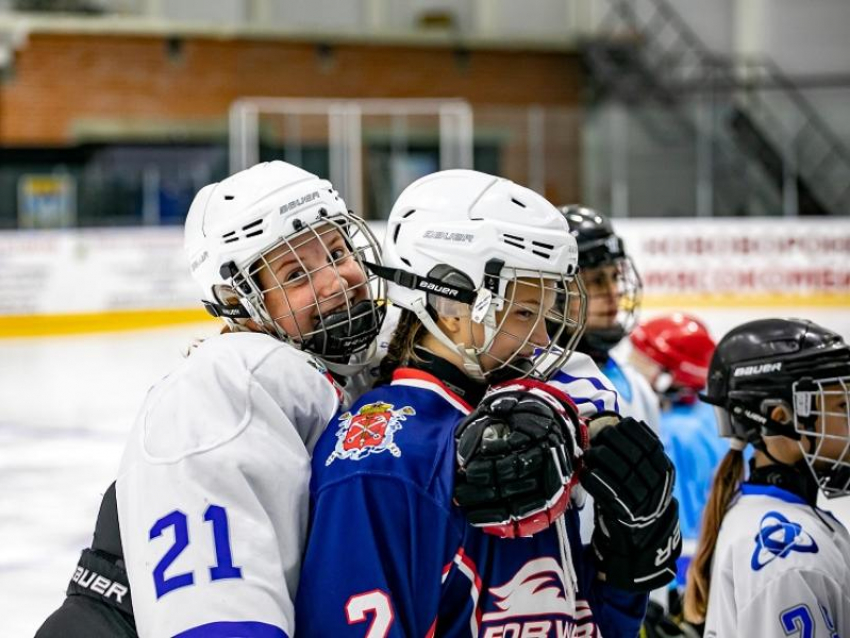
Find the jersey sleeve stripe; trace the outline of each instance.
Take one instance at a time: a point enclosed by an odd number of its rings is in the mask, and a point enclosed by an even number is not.
[[[281,628],[266,623],[255,621],[221,621],[206,624],[192,628],[175,635],[173,638],[231,638],[235,636],[242,638],[290,638]]]
[[[479,598],[481,593],[482,582],[474,562],[467,556],[462,548],[460,548],[453,559],[459,570],[471,583],[470,595],[472,600],[472,612],[470,616],[470,628],[472,637],[480,635],[478,631],[480,620]]]
[[[550,380],[549,384],[562,390],[577,404],[592,402],[598,411],[613,410],[619,413],[618,395],[616,390],[606,386],[601,380],[591,377],[577,377],[561,372]]]
[[[588,381],[595,389],[610,391],[612,390],[604,384],[599,378],[593,377],[585,377],[575,376],[560,370],[552,379],[552,381],[560,382],[566,384],[579,381]]]
[[[571,397],[573,401],[576,405],[585,404],[591,404],[595,407],[597,412],[605,411],[606,408],[604,400],[598,399],[595,400],[593,399],[581,397]]]

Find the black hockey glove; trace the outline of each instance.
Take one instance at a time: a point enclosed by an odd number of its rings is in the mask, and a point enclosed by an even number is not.
[[[620,419],[617,415],[602,414],[589,421],[588,427],[592,437],[590,447],[585,453],[581,484],[594,499],[596,522],[592,543],[600,578],[618,588],[634,591],[649,591],[666,584],[676,577],[676,559],[681,555],[681,537],[678,518],[678,503],[672,496],[675,473],[672,463],[666,455],[660,440],[645,423],[629,418]]]
[[[577,480],[576,470],[587,439],[586,431],[571,400],[560,391],[537,381],[525,379],[498,385],[456,429],[457,469],[455,480],[454,500],[464,511],[470,523],[488,533],[507,538],[531,535],[547,527],[563,513],[569,503],[570,490]]]
[[[682,552],[682,542],[679,524],[677,499],[672,498],[663,514],[651,524],[642,528],[629,528],[607,517],[602,507],[596,505],[595,527],[592,540],[592,547],[600,579],[617,588],[631,591],[646,592],[665,586],[676,577],[676,562]]]
[[[593,497],[597,504],[611,522],[616,521],[629,528],[640,528],[650,525],[665,512],[671,500],[675,474],[674,467],[664,451],[663,445],[655,433],[644,423],[631,418],[621,418],[607,414],[602,414],[590,420],[588,426],[591,437],[590,448],[584,453],[581,486]]]

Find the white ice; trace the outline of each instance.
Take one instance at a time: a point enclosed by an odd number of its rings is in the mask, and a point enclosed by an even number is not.
[[[114,478],[127,433],[148,388],[177,364],[190,340],[215,333],[217,326],[211,322],[174,328],[84,336],[17,339],[0,339],[0,555],[0,637],[32,637],[45,618],[60,605],[81,550],[90,544],[102,495]]]
[[[217,329],[213,322],[172,328],[109,334],[21,339],[0,339],[0,637],[31,638],[44,619],[60,605],[81,550],[89,545],[102,494],[114,478],[125,438],[148,387],[171,370],[191,340],[211,334]],[[782,311],[698,311],[717,336],[743,320],[766,316],[807,316],[850,337],[850,314],[847,310],[815,311],[789,309]],[[850,520],[850,501],[828,503],[844,511],[844,520]],[[645,316],[651,316],[659,310],[648,310]]]

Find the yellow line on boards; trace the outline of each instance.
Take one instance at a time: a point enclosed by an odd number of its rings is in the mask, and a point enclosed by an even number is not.
[[[55,314],[47,315],[12,315],[0,316],[0,338],[34,337],[136,330],[215,320],[201,308],[195,309],[113,311],[98,313]]]
[[[850,309],[850,293],[820,293],[808,295],[798,294],[783,295],[772,293],[755,293],[751,294],[681,294],[647,295],[643,298],[642,305],[647,308],[666,308],[686,311],[690,308],[717,309],[779,308],[784,309],[794,308],[807,309],[813,308],[824,309]]]
[[[201,308],[189,309],[108,311],[110,312],[41,315],[0,315],[0,338],[15,338],[125,331],[162,327],[215,320]],[[779,295],[775,294],[725,295],[690,294],[648,295],[644,297],[642,305],[648,309],[665,309],[687,311],[691,309],[727,309],[770,308],[785,309],[798,308],[802,311],[809,309],[842,309],[850,311],[850,293],[820,293],[811,295]]]

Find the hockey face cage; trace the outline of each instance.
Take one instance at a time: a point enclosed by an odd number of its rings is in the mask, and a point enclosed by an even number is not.
[[[445,276],[420,276],[404,270],[368,264],[373,272],[403,287],[428,291],[428,306],[412,309],[430,333],[451,350],[461,355],[466,372],[473,377],[495,383],[509,379],[530,378],[545,380],[561,368],[572,353],[584,330],[587,305],[587,296],[580,278],[573,272],[562,274],[504,267],[502,260],[494,259],[487,263],[483,285],[473,290],[470,280],[462,274],[459,279],[470,283],[465,285]],[[484,327],[484,338],[481,344],[454,344],[436,323],[433,313],[445,316],[464,317]],[[542,324],[548,337],[544,343],[535,343],[534,334]],[[525,314],[519,328],[511,326],[511,317]],[[554,304],[547,309],[547,294]],[[505,350],[508,354],[501,355],[495,350]]]
[[[850,494],[850,375],[826,379],[804,379],[794,383],[792,387],[794,422],[794,429],[800,437],[805,460],[820,488],[828,499]],[[806,451],[805,439],[810,440]]]
[[[492,383],[503,379],[532,378],[544,381],[561,368],[573,351],[584,330],[587,305],[587,296],[580,277],[539,272],[529,277],[529,271],[519,271],[506,268],[498,289],[504,290],[504,296],[494,296],[490,306],[496,310],[491,313],[492,321],[484,316],[485,338],[483,345],[474,348],[475,357],[481,363],[488,362],[487,378]],[[534,333],[540,325],[544,325],[548,340],[541,344],[534,341]],[[510,327],[510,317],[524,314],[529,318],[518,327]],[[507,355],[500,356],[494,349],[498,339],[503,344],[511,344]],[[474,304],[470,319],[476,322],[476,310],[481,311],[480,304]],[[556,302],[548,311],[545,305],[547,294]],[[565,304],[556,303],[563,299]]]
[[[615,291],[618,301],[618,309],[616,319],[612,328],[620,334],[618,339],[630,334],[637,322],[642,299],[643,287],[642,281],[630,257],[626,256],[620,256],[590,267],[583,267],[581,276],[589,298],[606,293],[599,291],[606,285],[604,268],[608,266],[615,266],[614,281],[616,287]]]
[[[347,363],[350,356],[369,348],[380,329],[385,313],[386,283],[366,268],[366,262],[381,262],[379,245],[372,232],[361,218],[349,213],[325,217],[308,224],[301,224],[296,234],[282,238],[249,262],[249,266],[240,269],[230,262],[222,266],[222,276],[233,281],[233,288],[225,287],[216,293],[217,300],[226,308],[234,308],[234,291],[238,291],[239,302],[244,312],[232,311],[224,316],[231,318],[251,318],[269,334],[331,362]],[[282,259],[295,257],[298,275],[282,282],[275,271]],[[309,266],[298,251],[309,245],[314,246],[324,254],[323,264]],[[334,280],[334,286],[323,286],[335,292],[325,296],[317,289],[316,280],[326,277],[326,268]],[[278,304],[283,310],[273,313],[269,308],[270,295],[280,295],[283,303]],[[296,294],[296,290],[305,286],[309,292],[306,301],[298,301],[304,294]],[[268,275],[262,278],[273,283],[265,287],[261,286],[261,273],[265,270]],[[346,273],[357,272],[357,277],[345,277]]]

